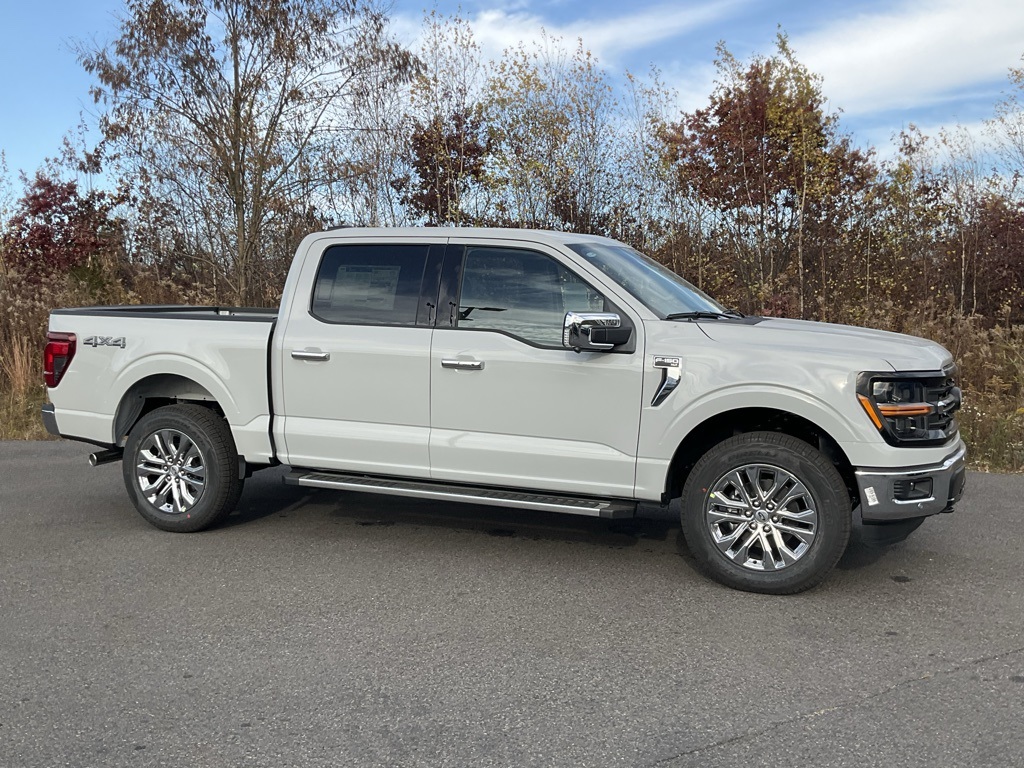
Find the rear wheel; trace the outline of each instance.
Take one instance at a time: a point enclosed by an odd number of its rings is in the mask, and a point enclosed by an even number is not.
[[[687,543],[702,569],[716,581],[741,590],[774,594],[790,594],[814,587],[826,577],[844,552],[851,533],[851,506],[846,486],[835,467],[819,452],[801,440],[780,433],[756,432],[732,437],[715,446],[694,465],[683,490],[681,520]]]
[[[123,462],[123,476],[128,493],[138,511],[148,522],[164,530],[179,532],[195,532],[213,525],[232,511],[237,503],[243,484],[238,472],[238,457],[229,427],[224,419],[210,409],[195,405],[173,405],[154,410],[142,417],[132,430],[126,443]]]

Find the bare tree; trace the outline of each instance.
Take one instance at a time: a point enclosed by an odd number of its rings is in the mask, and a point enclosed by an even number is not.
[[[118,39],[106,48],[80,50],[81,63],[99,80],[92,94],[107,109],[100,122],[115,166],[132,180],[138,189],[173,203],[177,235],[191,248],[191,256],[225,279],[236,301],[246,304],[257,298],[258,275],[267,256],[264,250],[269,228],[288,229],[288,213],[317,205],[315,196],[336,188],[353,172],[341,138],[349,127],[343,106],[363,81],[384,74],[399,79],[409,67],[410,54],[380,37],[384,17],[355,0],[296,0],[286,3],[263,0],[128,0]]]
[[[531,49],[523,45],[505,52],[489,82],[486,110],[494,142],[490,166],[496,190],[496,220],[522,226],[562,228],[585,231],[599,231],[605,228],[612,187],[608,164],[614,143],[617,104],[606,75],[590,52],[579,42],[571,55],[562,47],[561,40],[545,37]]]

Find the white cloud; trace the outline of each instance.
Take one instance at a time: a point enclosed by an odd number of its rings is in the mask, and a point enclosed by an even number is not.
[[[571,48],[578,38],[606,66],[615,66],[625,55],[680,36],[733,15],[739,6],[749,4],[752,0],[713,0],[705,3],[691,5],[663,4],[610,18],[593,20],[579,19],[557,25],[539,15],[516,9],[516,5],[508,5],[499,9],[487,9],[467,18],[485,55],[493,59],[499,58],[504,50],[525,43],[529,44],[540,39],[545,32],[549,38],[560,38]],[[397,13],[392,19],[393,28],[406,43],[416,42],[419,20]]]
[[[1008,68],[1020,64],[1024,46],[1024,3],[1019,0],[905,0],[887,12],[864,14],[843,18],[792,40],[799,60],[824,77],[824,90],[833,103],[851,116],[896,109],[910,109],[939,103],[981,86],[989,91],[993,82],[1004,80]]]

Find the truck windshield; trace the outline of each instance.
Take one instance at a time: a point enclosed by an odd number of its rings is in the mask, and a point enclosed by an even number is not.
[[[628,246],[603,243],[580,243],[567,245],[575,252],[606,274],[638,300],[663,319],[693,313],[707,313],[718,315],[728,312],[723,306],[671,270]]]

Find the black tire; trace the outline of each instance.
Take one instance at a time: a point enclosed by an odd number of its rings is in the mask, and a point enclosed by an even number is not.
[[[824,580],[845,551],[851,532],[851,502],[845,483],[832,463],[813,447],[795,437],[773,432],[752,432],[731,437],[713,447],[696,463],[685,483],[681,503],[681,523],[688,546],[702,570],[714,580],[740,590],[771,594],[792,594],[812,588]],[[763,495],[772,488],[778,489],[771,497]],[[778,504],[793,496],[784,508]]]
[[[139,420],[129,435],[123,456],[123,478],[130,498],[141,516],[157,528],[174,532],[196,532],[216,524],[236,507],[244,482],[239,476],[238,456],[228,423],[215,412],[202,406],[185,404],[162,407],[152,411]]]

